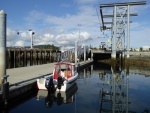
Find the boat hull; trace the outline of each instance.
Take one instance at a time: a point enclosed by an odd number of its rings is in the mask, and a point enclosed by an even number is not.
[[[53,79],[54,87],[56,90],[57,91],[65,91],[71,88],[71,86],[75,83],[78,76],[78,73],[76,73],[75,76],[73,76],[65,80],[64,81],[62,85],[61,83],[61,87],[60,90],[57,86],[58,84],[56,79]],[[46,78],[48,77],[37,79],[37,86],[39,90],[47,90],[46,86],[45,88]],[[49,76],[52,77],[52,75]]]
[[[46,79],[47,77],[51,77],[53,75],[49,75],[47,76],[43,77],[45,78],[41,78],[37,79],[37,88],[41,90],[47,90],[47,88],[45,86]]]
[[[59,89],[57,88],[56,91],[64,91],[69,90],[74,83],[75,83],[78,76],[78,72],[76,75],[64,81],[62,85],[61,84],[61,89]],[[56,85],[54,86],[57,87]]]

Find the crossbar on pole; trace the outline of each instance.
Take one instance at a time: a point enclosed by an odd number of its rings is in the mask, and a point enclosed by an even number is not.
[[[111,18],[115,16],[112,15],[103,15],[103,18]],[[130,14],[130,16],[138,16],[138,14],[136,13],[132,13],[134,14]],[[120,15],[116,15],[118,17],[122,17]],[[126,15],[123,16],[127,17],[127,13]]]
[[[146,3],[146,1],[140,1],[138,2],[130,2],[120,3],[106,4],[102,4],[101,3],[100,8],[108,7],[121,6],[135,5],[145,5]]]

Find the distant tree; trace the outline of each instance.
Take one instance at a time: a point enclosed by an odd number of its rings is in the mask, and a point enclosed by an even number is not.
[[[144,48],[140,47],[140,51],[143,51],[143,49]]]
[[[52,45],[37,45],[33,47],[35,47],[41,49],[48,49],[59,50],[59,47]]]
[[[95,47],[92,49],[97,50],[97,48]]]

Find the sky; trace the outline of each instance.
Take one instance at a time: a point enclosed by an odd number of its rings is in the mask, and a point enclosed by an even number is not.
[[[100,13],[99,8],[100,4],[117,3],[138,1],[140,0],[0,0],[0,10],[4,10],[7,15],[7,47],[20,46],[30,46],[31,40],[29,33],[29,29],[32,29],[35,33],[33,37],[33,45],[52,44],[56,46],[70,47],[74,47],[76,41],[80,40],[80,44],[89,45],[93,47],[99,47],[102,41],[107,43],[109,37],[111,37],[110,31],[105,31],[104,34],[100,31],[101,21]],[[133,22],[130,25],[130,47],[135,48],[139,48],[145,46],[150,46],[150,0],[147,0],[147,4],[139,6],[131,6],[131,13],[138,13],[138,16],[132,17],[129,19]],[[104,13],[108,14],[112,14],[113,8],[104,8]],[[101,37],[105,35],[105,39]],[[19,35],[16,33],[19,32]],[[107,44],[110,46],[110,43]]]

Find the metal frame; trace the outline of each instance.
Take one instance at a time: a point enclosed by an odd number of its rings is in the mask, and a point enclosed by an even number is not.
[[[100,12],[102,23],[101,30],[106,30],[107,28],[106,24],[110,24],[112,29],[111,31],[112,41],[112,52],[111,57],[115,59],[116,57],[116,51],[120,51],[122,52],[120,53],[125,52],[126,49],[127,51],[127,58],[129,58],[130,44],[130,25],[131,21],[130,20],[130,16],[137,16],[137,13],[130,14],[130,6],[139,5],[145,5],[146,3],[146,1],[141,1],[137,2],[128,2],[122,3],[106,4],[101,4],[100,7]],[[114,14],[107,15],[103,15],[103,13],[102,8],[106,8],[108,7],[112,7],[114,8],[113,13]],[[112,18],[112,22],[104,22],[104,18]],[[123,58],[124,56],[124,54],[126,53],[123,53]]]
[[[130,16],[137,16],[137,14],[130,14],[130,6],[137,5],[145,5],[146,3],[146,1],[141,1],[139,2],[127,2],[123,3],[107,4],[101,4],[100,6],[100,10],[102,21],[102,30],[106,30],[107,26],[104,24],[111,24],[111,28],[112,46],[112,50],[111,57],[115,59],[116,57],[116,51],[120,51],[124,53],[125,51],[125,47],[127,50],[127,58],[129,58],[130,44]],[[119,75],[118,77],[120,77],[118,82],[116,82],[117,76],[116,69],[115,71],[115,66],[112,66],[112,75],[111,85],[112,87],[110,95],[111,94],[112,104],[112,112],[115,113],[116,111],[121,112],[127,111],[128,113],[128,107],[129,101],[128,96],[129,80],[128,76],[129,76],[129,68],[127,68],[128,70],[126,71],[122,71]],[[114,9],[113,11],[113,15],[103,15],[102,8],[106,8],[107,7],[113,7]],[[112,23],[110,22],[104,22],[104,18],[108,18],[111,17],[112,19]],[[124,96],[120,94],[124,94],[122,93],[127,94]],[[101,108],[103,103],[104,101],[101,102]],[[119,96],[116,95],[118,92]],[[102,100],[104,100],[103,97]],[[118,103],[121,102],[120,104]],[[126,47],[127,45],[127,49]],[[126,79],[125,77],[126,75]]]

